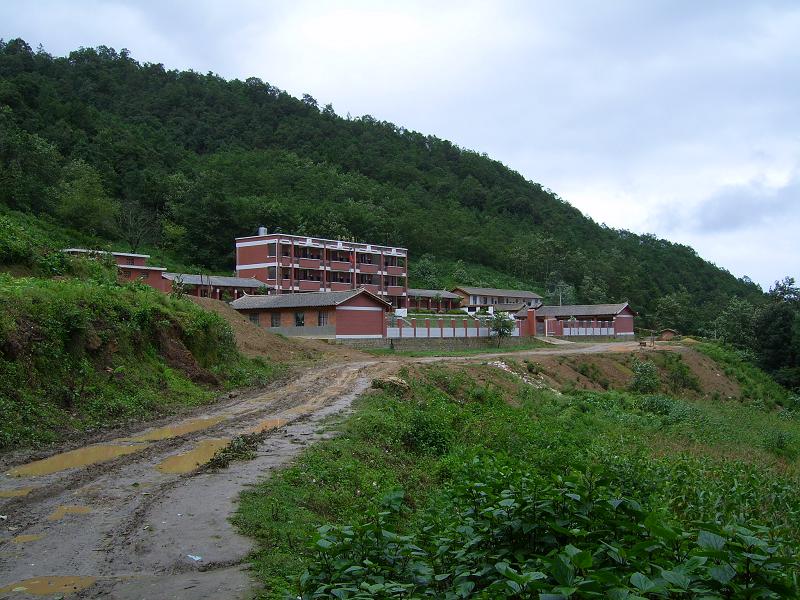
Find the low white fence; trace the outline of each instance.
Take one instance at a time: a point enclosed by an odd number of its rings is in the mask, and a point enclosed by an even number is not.
[[[485,322],[473,319],[458,318],[454,324],[452,319],[411,319],[397,318],[390,321],[387,331],[387,337],[391,339],[414,338],[470,338],[491,337],[491,331]],[[520,335],[519,321],[515,321],[515,325],[511,335],[515,337]]]

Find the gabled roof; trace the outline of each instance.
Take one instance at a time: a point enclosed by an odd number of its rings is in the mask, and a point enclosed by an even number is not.
[[[501,296],[505,297],[531,299],[541,299],[541,296],[531,291],[489,288],[485,288],[466,286],[456,286],[452,291],[460,290],[470,295]]]
[[[357,289],[334,292],[318,292],[296,293],[273,295],[245,295],[230,303],[230,306],[237,310],[246,309],[298,308],[337,306],[361,294],[365,294],[386,307],[391,309],[391,304],[364,289]]]
[[[521,303],[503,303],[493,304],[489,305],[496,311],[505,312],[514,312],[518,311],[523,310],[527,311],[528,307],[525,303],[519,302]]]
[[[163,278],[175,281],[179,276],[184,284],[193,285],[209,285],[219,287],[233,287],[258,289],[267,285],[254,278],[192,274],[182,274],[169,272],[163,274]]]
[[[577,318],[585,316],[595,316],[616,315],[622,312],[625,308],[629,308],[629,303],[608,304],[578,305],[548,306],[542,306],[535,310],[537,317],[541,316],[548,317],[570,317],[574,316]]]
[[[414,289],[410,288],[406,291],[408,292],[408,297],[433,298],[439,297],[443,299],[461,299],[460,295],[444,290]]]
[[[120,252],[114,252],[110,251],[89,249],[77,248],[67,248],[62,250],[62,252],[70,254],[85,253],[89,254],[106,255],[135,258],[149,258],[151,255]]]

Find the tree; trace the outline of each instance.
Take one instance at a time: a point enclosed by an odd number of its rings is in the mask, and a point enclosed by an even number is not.
[[[547,295],[547,299],[550,304],[565,305],[575,304],[576,300],[575,287],[561,279],[554,279],[548,286]]]
[[[608,284],[600,277],[591,273],[587,273],[583,278],[580,288],[580,295],[582,300],[589,304],[600,304],[609,302]]]
[[[655,324],[658,329],[671,328],[683,333],[688,331],[693,327],[692,304],[692,298],[684,289],[664,296],[656,302],[655,313]]]
[[[97,235],[109,235],[114,233],[115,218],[119,208],[118,202],[106,196],[98,171],[81,159],[70,161],[63,170],[63,178],[57,189],[58,202],[55,213],[69,226]]]
[[[131,251],[135,253],[142,244],[154,240],[159,230],[159,220],[157,215],[138,204],[129,204],[121,206],[116,218],[117,226],[121,239],[127,243]]]
[[[508,313],[501,312],[497,312],[489,319],[489,326],[491,334],[497,338],[497,344],[500,348],[501,341],[505,338],[510,337],[513,332],[515,325],[515,321],[506,314]]]

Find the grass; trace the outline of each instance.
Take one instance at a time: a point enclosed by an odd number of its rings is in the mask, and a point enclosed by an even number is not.
[[[427,366],[405,376],[411,386],[410,394],[372,393],[358,400],[354,414],[340,425],[341,435],[307,449],[294,464],[242,496],[234,522],[242,532],[256,539],[259,547],[252,558],[256,575],[266,585],[265,598],[330,597],[332,588],[344,590],[339,597],[419,597],[410,592],[345,592],[350,583],[409,585],[385,553],[390,548],[370,534],[376,525],[401,537],[390,543],[394,553],[414,544],[409,561],[435,556],[442,548],[441,536],[466,536],[463,528],[478,489],[488,504],[535,484],[543,495],[555,482],[574,481],[577,487],[600,481],[582,493],[606,493],[635,501],[645,514],[697,541],[697,525],[725,536],[728,526],[745,526],[772,538],[782,554],[795,557],[800,543],[800,494],[796,448],[800,439],[800,419],[745,404],[615,391],[560,393],[533,388],[488,365],[469,368]],[[533,555],[530,544],[523,545],[503,559],[523,570],[543,571],[546,583],[551,581],[554,555]],[[496,568],[473,565],[463,597],[507,597],[511,591],[489,593],[489,575],[497,578]],[[577,527],[586,533],[572,533],[568,528],[556,534],[562,551],[568,544],[580,548],[601,533],[600,516],[595,524],[584,518]],[[611,563],[608,577],[626,574],[619,585],[629,587],[628,571]],[[638,566],[656,579],[655,554]],[[611,530],[648,531],[645,525],[613,524]],[[494,565],[505,550],[495,540],[488,565]],[[451,564],[468,559],[462,554],[435,566],[445,574]],[[359,549],[371,564],[352,562],[356,535]],[[788,574],[798,574],[796,561],[780,568]],[[596,550],[594,562],[603,563],[604,551]],[[329,591],[314,596],[316,586]],[[631,545],[629,557],[633,563],[635,550]],[[349,564],[361,571],[344,571]],[[476,592],[487,585],[486,596]],[[486,540],[473,548],[485,548]]]
[[[457,350],[397,350],[390,348],[364,349],[363,351],[376,356],[430,357],[453,357],[478,355],[490,353],[522,352],[547,347],[551,344],[533,339],[522,344],[516,345],[505,345],[501,344],[499,347],[495,344],[479,348],[468,348]]]

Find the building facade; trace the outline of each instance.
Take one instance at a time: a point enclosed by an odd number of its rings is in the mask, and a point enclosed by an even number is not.
[[[485,309],[492,309],[492,312],[498,312],[515,313],[525,308],[535,308],[541,305],[542,301],[541,296],[531,291],[473,287],[469,286],[462,286],[452,289],[453,293],[461,297],[460,306],[466,309],[470,314]]]
[[[374,339],[386,337],[386,313],[392,306],[383,299],[363,289],[336,292],[315,292],[292,294],[245,296],[231,302],[231,307],[248,317],[254,325],[266,328],[273,332],[289,336],[335,339]]]
[[[331,292],[352,290],[362,288],[384,299],[396,308],[405,308],[407,303],[407,249],[401,248],[276,233],[270,234],[264,232],[260,235],[236,238],[236,272],[239,277],[254,277],[268,286],[271,292],[281,294],[297,292]]]
[[[535,330],[536,335],[562,337],[600,336],[619,337],[634,337],[634,318],[636,314],[628,303],[613,304],[541,306],[533,311],[520,311],[516,316],[521,319],[529,319],[532,315],[536,321]],[[528,330],[532,324],[528,323]]]
[[[445,290],[414,289],[410,288],[407,291],[408,310],[432,310],[438,312],[444,312],[459,308],[461,300],[461,296]]]
[[[161,276],[166,272],[166,267],[147,266],[150,255],[120,252],[114,252],[77,248],[67,248],[62,252],[74,256],[82,256],[92,258],[97,258],[107,256],[113,257],[118,269],[118,278],[120,282],[129,282],[138,281],[163,292],[169,292],[171,288],[171,282],[166,280]]]
[[[227,301],[234,300],[247,294],[256,294],[265,287],[264,283],[254,278],[248,278],[195,274],[168,273],[163,273],[163,278],[170,281],[170,289],[178,283],[184,287],[184,294],[199,297],[205,297]]]

